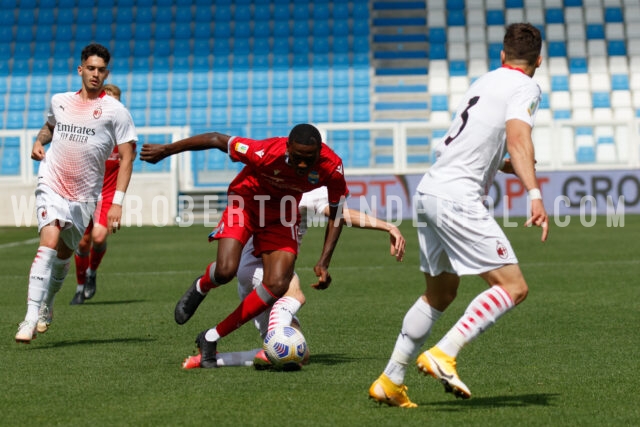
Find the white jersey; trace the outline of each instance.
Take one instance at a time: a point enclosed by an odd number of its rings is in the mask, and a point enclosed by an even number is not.
[[[534,121],[541,95],[541,90],[534,80],[520,70],[503,67],[486,74],[473,83],[464,96],[456,112],[456,116],[446,134],[436,147],[436,161],[423,177],[416,190],[420,193],[432,195],[451,200],[476,200],[488,193],[501,162],[506,153],[506,121],[513,119],[521,120],[533,127]]]
[[[38,182],[48,186],[61,196],[68,200],[86,202],[97,201],[100,195],[105,171],[105,163],[117,145],[137,140],[136,131],[130,114],[121,102],[105,94],[94,100],[83,101],[80,96],[80,92],[69,92],[52,95],[47,122],[54,127],[51,145],[40,165],[38,175]]]

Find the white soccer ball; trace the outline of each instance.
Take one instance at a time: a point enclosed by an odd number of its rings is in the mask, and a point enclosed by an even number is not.
[[[263,344],[263,348],[269,360],[276,366],[281,366],[291,364],[301,364],[308,356],[308,347],[304,336],[300,330],[289,326],[275,328],[269,331],[266,336]]]

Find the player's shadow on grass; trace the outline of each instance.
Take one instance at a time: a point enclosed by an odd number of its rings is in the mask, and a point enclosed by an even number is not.
[[[330,366],[346,363],[350,363],[356,360],[358,358],[348,356],[345,354],[331,354],[327,353],[319,354],[314,354],[312,351],[310,358],[310,364],[314,364]]]
[[[554,406],[553,400],[560,394],[539,393],[541,394],[528,394],[499,396],[473,397],[468,400],[452,400],[437,402],[432,402],[425,404],[434,407],[440,407],[439,410],[444,411],[451,411],[471,407],[480,407],[485,408],[496,407],[519,407],[542,406]]]
[[[70,340],[60,341],[36,347],[33,350],[45,350],[55,348],[78,346],[84,346],[89,345],[89,346],[105,344],[105,345],[116,344],[137,344],[156,341],[156,339],[150,338],[114,338],[112,339],[90,339]]]

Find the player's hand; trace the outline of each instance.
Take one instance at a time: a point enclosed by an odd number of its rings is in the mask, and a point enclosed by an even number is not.
[[[166,156],[164,146],[165,148],[165,144],[143,144],[140,154],[140,159],[147,162],[154,164],[164,159]]]
[[[115,234],[118,229],[119,231],[121,227],[122,205],[112,204],[108,212],[107,217],[107,226],[109,234]]]
[[[33,146],[31,155],[31,159],[33,160],[40,161],[44,159],[45,155],[45,150],[43,145],[40,141],[36,140]]]
[[[541,240],[542,242],[546,241],[548,236],[549,230],[549,221],[548,216],[544,207],[542,200],[538,199],[533,199],[535,200],[531,200],[531,210],[532,214],[530,218],[523,224],[527,227],[534,225],[542,228],[542,233]]]
[[[389,231],[390,235],[390,252],[391,256],[395,256],[398,262],[402,261],[404,256],[406,243],[405,239],[399,230],[396,226],[392,226]]]
[[[314,268],[314,272],[318,278],[318,282],[311,285],[314,289],[323,290],[328,288],[332,280],[332,279],[326,267],[316,265]]]

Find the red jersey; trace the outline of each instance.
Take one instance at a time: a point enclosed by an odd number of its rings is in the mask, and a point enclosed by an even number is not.
[[[327,186],[329,204],[333,206],[339,205],[343,197],[347,197],[349,193],[344,176],[342,161],[338,155],[326,145],[322,143],[320,154],[316,163],[306,175],[297,175],[293,167],[287,164],[286,149],[288,137],[279,137],[262,140],[256,140],[240,137],[232,137],[229,141],[228,154],[233,161],[240,161],[246,165],[229,185],[228,194],[235,194],[245,197],[252,197],[256,195],[268,195],[272,198],[265,203],[276,202],[279,209],[281,199],[286,196],[293,196],[296,200],[296,207],[304,193],[323,186]]]

